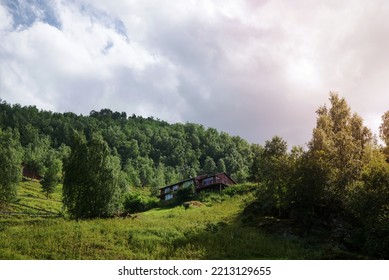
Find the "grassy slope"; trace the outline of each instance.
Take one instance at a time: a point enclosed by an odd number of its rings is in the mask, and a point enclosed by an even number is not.
[[[53,194],[51,194],[48,199],[42,191],[41,185],[37,181],[33,180],[33,181],[28,180],[20,183],[18,190],[18,198],[17,202],[11,204],[6,210],[12,212],[24,213],[37,214],[48,214],[50,213],[55,214],[60,212],[62,207],[61,196],[62,190],[61,186],[58,186]]]
[[[210,205],[186,209],[179,207],[168,209],[155,209],[126,218],[100,219],[81,221],[69,221],[62,218],[23,217],[7,216],[0,217],[0,259],[6,259],[292,259],[315,258],[318,251],[311,248],[306,248],[298,241],[294,239],[268,236],[251,227],[244,226],[241,222],[239,215],[246,203],[252,200],[250,195],[235,197],[219,203],[214,202]],[[60,189],[48,201],[40,191],[38,182],[23,182],[19,193],[21,198],[20,202],[39,208],[46,208],[57,212],[61,210],[60,197]]]

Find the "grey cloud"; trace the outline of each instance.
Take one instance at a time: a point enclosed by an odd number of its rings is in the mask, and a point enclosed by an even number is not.
[[[358,111],[376,131],[380,116],[389,102],[387,76],[389,69],[386,52],[389,42],[386,38],[389,5],[381,1],[328,1],[313,5],[304,0],[291,2],[277,1],[220,2],[196,1],[187,3],[167,1],[85,1],[58,2],[30,0],[18,1],[13,12],[7,0],[8,10],[26,26],[24,34],[8,33],[4,40],[9,43],[13,37],[25,40],[26,48],[0,48],[0,80],[1,96],[7,98],[9,102],[23,100],[26,88],[32,88],[28,94],[45,106],[59,110],[87,114],[92,110],[103,108],[156,117],[172,122],[195,122],[243,137],[252,142],[263,143],[274,135],[283,136],[291,146],[308,142],[315,122],[315,110],[327,101],[329,91],[334,90],[347,98],[353,110]],[[26,3],[36,7],[30,11],[51,10],[61,24],[80,24],[80,29],[64,27],[49,36],[57,35],[58,44],[43,39],[37,40],[38,26],[32,27],[28,19],[34,16],[21,16]],[[10,84],[6,76],[13,77],[4,64],[12,65],[18,75],[23,75],[22,85]],[[68,7],[75,15],[70,21],[62,11]],[[44,16],[34,15],[37,21],[50,24]],[[50,75],[50,79],[36,75],[37,70]],[[39,42],[46,43],[46,47],[39,48]],[[53,3],[64,6],[58,10]]]

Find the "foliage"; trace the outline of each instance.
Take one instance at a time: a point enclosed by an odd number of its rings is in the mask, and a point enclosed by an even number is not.
[[[44,176],[48,167],[45,162],[49,156],[51,151],[51,147],[50,138],[47,136],[37,136],[30,142],[29,142],[25,148],[24,157],[23,161],[26,167],[40,175]]]
[[[5,203],[10,201],[16,197],[17,189],[17,185],[21,179],[22,172],[21,168],[23,152],[19,141],[19,137],[18,133],[8,129],[4,131],[0,130],[0,204]]]
[[[209,173],[216,173],[217,171],[217,167],[212,157],[207,156],[207,157],[204,164],[204,172]]]
[[[386,156],[387,161],[389,161],[389,110],[382,115],[382,122],[379,128],[380,136],[380,137],[384,142],[386,146],[383,149],[383,151]]]
[[[291,179],[291,168],[289,156],[287,150],[287,142],[280,137],[276,136],[269,141],[266,141],[264,148],[254,147],[254,151],[255,157],[253,162],[252,177],[256,182],[261,182],[264,189],[266,189],[266,195],[260,193],[260,199],[266,198],[268,207],[270,212],[277,211],[279,216],[283,216],[287,210],[289,201],[288,200],[288,185]]]
[[[331,92],[330,96],[331,108],[329,109],[325,106],[319,108],[316,127],[313,131],[313,137],[308,146],[309,150],[305,157],[305,163],[300,166],[307,169],[301,171],[303,179],[302,184],[303,191],[311,194],[306,198],[315,202],[316,206],[320,205],[324,212],[328,214],[339,212],[340,208],[344,207],[345,199],[353,183],[361,179],[362,170],[364,166],[369,160],[368,149],[373,146],[372,135],[369,129],[364,126],[361,118],[356,114],[351,115],[351,111],[344,98],[340,98],[337,94]]]
[[[159,199],[157,197],[153,196],[149,196],[139,193],[134,192],[136,193],[128,193],[125,197],[124,202],[123,204],[125,213],[130,213],[130,214],[139,212],[143,212],[149,210],[153,208],[158,207],[159,203]]]
[[[389,110],[382,115],[382,122],[379,128],[380,134],[381,139],[385,142],[386,146],[389,146]]]
[[[231,197],[239,195],[244,195],[253,192],[257,191],[260,187],[260,184],[250,183],[242,183],[244,184],[239,184],[228,187],[223,190],[222,193],[227,195]]]
[[[54,192],[56,186],[61,182],[62,178],[62,172],[63,164],[61,160],[57,158],[56,158],[54,154],[51,154],[46,161],[45,164],[47,166],[45,174],[41,182],[42,188],[45,193],[47,198]]]
[[[119,184],[120,168],[120,159],[112,155],[108,146],[99,134],[93,134],[91,139],[88,143],[84,136],[76,133],[73,146],[68,165],[65,168],[65,175],[63,189],[63,202],[72,218],[84,218],[107,217],[111,216],[118,211],[120,204],[120,188]]]
[[[356,183],[350,193],[348,200],[348,209],[358,220],[362,226],[363,239],[358,241],[361,248],[366,254],[386,259],[389,255],[389,239],[388,237],[389,229],[389,164],[385,161],[385,157],[376,150],[374,156],[364,168],[361,181]]]
[[[175,195],[175,202],[179,204],[180,204],[187,201],[194,200],[198,197],[197,196],[194,183],[188,186],[187,187],[178,189],[177,193]]]
[[[387,146],[383,149],[378,147],[369,129],[363,125],[363,121],[361,117],[352,112],[344,98],[340,98],[336,93],[330,93],[330,107],[323,106],[318,109],[316,126],[313,131],[312,140],[308,143],[307,150],[294,147],[288,153],[286,142],[277,136],[266,142],[265,146],[252,145],[252,152],[253,158],[250,173],[250,179],[261,184],[257,192],[257,200],[251,206],[259,216],[267,215],[294,219],[299,225],[301,233],[309,234],[313,228],[320,228],[327,231],[329,236],[344,246],[374,257],[385,258],[389,257],[389,241],[387,237],[389,232],[389,165],[385,156],[382,152],[388,150]],[[385,112],[380,130],[382,139],[386,141],[389,114]]]
[[[248,142],[237,136],[232,136],[212,128],[205,128],[201,125],[191,123],[181,124],[170,124],[152,117],[147,118],[133,115],[128,116],[123,112],[116,112],[106,109],[90,112],[89,116],[77,115],[73,113],[55,113],[48,111],[39,110],[34,106],[27,106],[23,107],[17,104],[12,105],[0,100],[0,128],[7,128],[18,129],[21,135],[22,145],[26,152],[25,161],[32,169],[41,175],[45,173],[47,167],[44,163],[50,150],[57,150],[61,152],[64,167],[69,157],[69,149],[73,144],[73,130],[82,132],[89,141],[93,133],[100,133],[111,149],[117,151],[119,157],[122,170],[128,174],[128,182],[133,186],[167,185],[196,175],[207,169],[206,163],[207,157],[212,170],[225,171],[240,181],[245,181],[248,176],[248,171],[251,164],[251,147]],[[157,182],[154,177],[159,171],[160,166],[164,167],[164,176],[158,175]],[[209,159],[213,160],[214,165]]]

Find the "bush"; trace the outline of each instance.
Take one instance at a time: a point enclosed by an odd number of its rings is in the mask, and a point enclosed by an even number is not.
[[[226,200],[228,197],[228,196],[222,193],[218,192],[210,192],[204,191],[199,194],[199,199],[201,202],[208,203],[216,202],[219,203]]]
[[[254,191],[258,189],[259,184],[255,183],[243,183],[245,184],[240,184],[231,186],[225,189],[224,189],[222,193],[227,195],[231,197],[237,195],[241,195],[249,193]]]
[[[158,198],[149,196],[147,196],[137,193],[130,193],[125,196],[125,197],[123,205],[124,207],[124,212],[132,214],[132,213],[143,212],[159,206],[159,202]]]
[[[383,156],[375,156],[370,163],[365,166],[362,175],[362,180],[353,185],[348,197],[347,205],[347,210],[356,218],[362,231],[363,240],[359,244],[362,248],[364,253],[379,258],[389,258],[389,220],[388,216],[389,202],[389,165]]]
[[[187,201],[196,200],[197,198],[197,196],[194,185],[190,187],[184,188],[179,189],[176,194],[176,203],[180,204]]]

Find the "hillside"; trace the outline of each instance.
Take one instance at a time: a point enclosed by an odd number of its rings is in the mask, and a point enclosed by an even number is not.
[[[30,169],[43,176],[49,165],[46,158],[53,156],[65,164],[74,144],[74,131],[84,134],[89,141],[93,134],[100,134],[107,143],[115,156],[119,157],[122,169],[128,178],[128,183],[133,186],[161,186],[205,172],[226,171],[238,180],[245,181],[249,175],[249,169],[251,162],[251,145],[239,136],[233,136],[212,128],[206,128],[200,124],[186,123],[170,124],[164,121],[150,117],[146,118],[134,115],[129,116],[124,112],[115,112],[108,109],[103,109],[99,111],[91,111],[88,116],[78,115],[70,112],[62,113],[40,110],[33,106],[21,106],[17,104],[11,105],[0,99],[0,130],[12,129],[17,132],[20,143],[24,151],[23,161]]]
[[[4,215],[0,216],[0,259],[292,259],[319,258],[322,250],[312,246],[307,248],[302,242],[295,238],[276,236],[270,236],[253,227],[247,226],[243,223],[240,215],[247,204],[254,200],[251,193],[232,197],[220,196],[210,197],[203,206],[186,209],[181,206],[163,209],[159,208],[122,218],[100,219],[77,221],[72,221],[57,217],[38,217],[33,214],[47,210],[55,212],[60,211],[59,190],[48,200],[44,197],[37,182],[31,181],[21,183],[19,191],[21,204],[40,209],[40,211],[31,211],[31,216],[27,215],[14,216]],[[12,211],[26,211],[27,206],[22,210],[12,205]]]
[[[389,118],[383,117],[381,136],[387,145],[379,146],[370,130],[358,114],[352,112],[345,99],[334,93],[330,93],[330,107],[324,105],[317,110],[317,123],[307,147],[289,147],[285,140],[277,135],[263,145],[247,143],[244,139],[195,124],[171,124],[151,118],[132,116],[104,109],[86,116],[37,110],[35,106],[23,107],[0,102],[0,180],[0,210],[4,212],[21,211],[23,216],[9,216],[2,218],[3,255],[12,258],[141,258],[196,258],[365,258],[387,259],[389,255],[389,232],[387,211],[389,203],[389,140]],[[252,193],[221,194],[211,199],[197,196],[195,189],[187,187],[178,201],[197,200],[209,202],[198,208],[186,210],[182,207],[156,209],[158,202],[156,196],[162,186],[201,174],[210,174],[227,171],[238,183],[254,182]],[[41,180],[49,199],[45,199],[35,181],[25,181],[16,189],[25,170]],[[150,209],[150,211],[123,218],[116,217]],[[69,251],[65,241],[75,247]],[[62,193],[60,188],[52,189],[63,182]],[[142,194],[145,188],[149,195]]]

